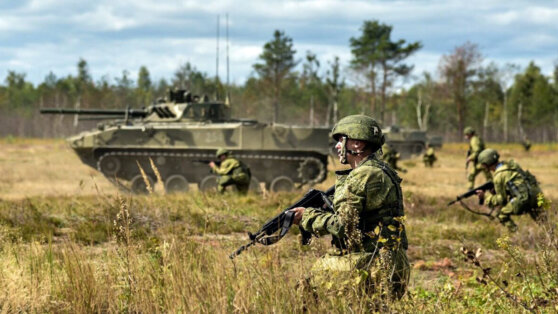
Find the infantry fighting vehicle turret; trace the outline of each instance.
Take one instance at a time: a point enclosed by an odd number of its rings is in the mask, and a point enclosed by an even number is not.
[[[313,184],[323,181],[327,175],[328,138],[329,128],[317,128],[263,123],[253,120],[231,119],[229,105],[195,96],[184,90],[170,91],[167,99],[143,109],[104,110],[100,109],[67,109],[49,108],[40,110],[44,114],[73,114],[106,121],[100,122],[97,129],[81,133],[67,139],[71,147],[85,164],[99,171],[112,182],[135,192],[145,192],[146,186],[139,167],[144,170],[149,181],[153,182],[157,179],[150,158],[158,169],[166,190],[170,192],[188,190],[190,184],[197,184],[200,190],[208,190],[216,186],[216,176],[209,173],[209,167],[199,161],[215,159],[215,151],[221,147],[227,148],[232,154],[250,167],[252,175],[251,187],[257,189],[261,181],[271,191],[290,190],[297,184]]]

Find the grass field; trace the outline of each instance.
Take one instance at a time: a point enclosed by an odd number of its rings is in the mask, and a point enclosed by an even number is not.
[[[447,208],[446,203],[465,189],[464,153],[466,144],[447,144],[437,153],[439,161],[434,169],[425,169],[419,157],[401,163],[409,171],[402,175],[410,247],[408,253],[413,268],[408,295],[396,302],[365,297],[353,289],[342,293],[319,290],[317,301],[302,293],[297,284],[306,276],[314,261],[328,250],[328,239],[317,239],[309,246],[300,246],[296,229],[276,245],[253,247],[232,261],[227,256],[247,240],[246,231],[256,231],[260,225],[299,197],[303,192],[236,197],[232,195],[219,196],[194,192],[188,194],[136,196],[122,194],[94,170],[82,165],[62,140],[11,139],[0,139],[0,284],[0,307],[3,312],[148,312],[217,313],[240,312],[266,313],[299,312],[367,312],[373,309],[390,312],[558,312],[558,245],[550,227],[556,225],[555,205],[558,201],[558,145],[535,145],[530,152],[523,152],[519,145],[488,145],[498,149],[505,160],[512,157],[536,175],[548,199],[553,201],[549,225],[540,227],[527,217],[518,217],[519,232],[509,235],[505,228],[484,217],[473,215],[457,205]],[[335,182],[331,174],[318,188],[326,188]],[[465,258],[462,247],[482,254]]]

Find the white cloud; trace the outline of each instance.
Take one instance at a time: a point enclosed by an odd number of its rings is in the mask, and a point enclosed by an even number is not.
[[[0,11],[0,74],[10,69],[28,73],[27,78],[38,84],[50,70],[61,77],[74,72],[80,56],[88,60],[93,75],[97,78],[107,73],[111,77],[120,76],[124,68],[134,74],[141,65],[146,65],[154,77],[170,77],[180,64],[189,62],[210,75],[215,74],[215,26],[217,13],[221,15],[221,26],[225,24],[224,14],[229,12],[231,77],[239,83],[250,75],[265,42],[271,40],[274,29],[284,30],[293,39],[298,58],[303,58],[307,50],[316,53],[324,70],[335,55],[345,68],[351,58],[348,38],[359,35],[359,29],[364,20],[376,19],[393,26],[392,38],[423,42],[424,47],[407,62],[415,65],[415,76],[426,70],[434,74],[440,56],[467,41],[479,44],[481,50],[490,60],[501,62],[515,58],[521,60],[533,59],[548,71],[553,64],[548,61],[558,58],[558,3],[544,1],[450,0],[415,1],[315,0],[287,0],[265,1],[245,0],[241,3],[231,0],[174,0],[170,1],[150,0],[105,0],[93,1],[57,0],[34,0]],[[220,74],[225,74],[225,29],[221,28]]]

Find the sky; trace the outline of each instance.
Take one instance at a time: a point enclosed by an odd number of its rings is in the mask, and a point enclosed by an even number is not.
[[[425,70],[435,75],[441,56],[450,54],[454,48],[468,42],[477,44],[486,64],[493,62],[500,66],[510,62],[524,68],[533,60],[546,75],[551,75],[554,65],[558,60],[558,1],[430,0],[399,1],[321,0],[244,0],[240,1],[224,0],[98,0],[94,1],[68,0],[0,0],[0,84],[5,85],[4,80],[9,70],[26,74],[26,80],[38,85],[51,72],[59,78],[77,74],[77,64],[81,57],[87,61],[93,80],[108,79],[111,83],[126,70],[134,81],[141,66],[147,67],[154,82],[162,78],[170,79],[181,64],[189,62],[200,71],[212,76],[216,74],[217,19],[220,15],[219,70],[220,79],[225,82],[227,78],[226,63],[226,14],[228,16],[230,83],[241,84],[254,73],[252,65],[257,63],[264,44],[272,39],[274,30],[280,30],[292,38],[298,59],[302,60],[309,50],[318,56],[322,75],[336,55],[345,69],[352,58],[349,43],[350,37],[358,37],[364,21],[375,20],[393,26],[392,40],[420,41],[424,47],[406,61],[414,66],[413,77],[418,78]],[[345,71],[347,80],[351,80],[349,72]]]

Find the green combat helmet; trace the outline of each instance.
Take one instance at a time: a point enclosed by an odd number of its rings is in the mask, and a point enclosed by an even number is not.
[[[488,148],[489,149],[484,149],[478,156],[478,161],[479,163],[487,166],[491,166],[498,162],[500,156],[496,150]]]
[[[338,140],[340,136],[345,135],[350,139],[361,140],[369,142],[379,149],[385,143],[385,138],[381,130],[379,123],[369,116],[363,115],[350,115],[338,121],[338,123],[332,128],[332,137],[336,140]]]
[[[229,155],[230,153],[231,152],[224,148],[219,148],[216,152],[216,157],[219,158],[219,156],[223,155],[224,154]]]
[[[475,133],[475,130],[471,127],[469,126],[464,129],[464,134],[467,135],[471,135]]]

